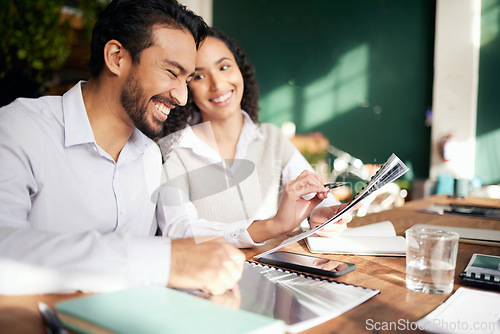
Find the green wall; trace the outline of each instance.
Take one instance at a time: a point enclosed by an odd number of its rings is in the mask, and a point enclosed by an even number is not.
[[[500,87],[499,83],[500,77],[500,0],[482,0],[481,25],[481,36],[480,59],[479,77],[478,100],[477,121],[476,144],[476,162],[475,166],[476,176],[479,176],[485,184],[496,184],[500,183],[500,118],[499,97]]]
[[[281,126],[284,121],[295,121],[298,133],[320,131],[328,137],[331,143],[368,163],[382,163],[394,152],[414,169],[410,176],[428,177],[430,150],[430,128],[425,126],[426,111],[432,104],[432,82],[435,0],[237,0],[214,0],[214,26],[228,33],[239,42],[256,68],[256,73],[260,88],[261,100],[260,120]]]

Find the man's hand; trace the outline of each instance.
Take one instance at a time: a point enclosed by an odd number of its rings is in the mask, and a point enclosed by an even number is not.
[[[341,204],[336,206],[326,207],[319,208],[313,211],[309,219],[310,227],[313,228],[324,223],[326,221],[347,206],[347,204]],[[352,219],[351,213],[347,212],[342,217],[339,221],[334,223],[330,223],[316,232],[317,235],[325,237],[332,237],[336,236],[340,234],[347,228],[346,224],[350,222]]]
[[[194,239],[188,239],[172,240],[170,273],[168,285],[175,288],[198,289],[216,295],[224,293],[235,286],[242,274],[245,257],[241,251],[228,243],[221,238],[218,238],[207,242],[196,244]]]

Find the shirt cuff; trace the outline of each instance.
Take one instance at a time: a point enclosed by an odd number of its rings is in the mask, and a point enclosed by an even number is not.
[[[128,275],[134,284],[151,284],[167,286],[169,276],[171,252],[171,243],[170,239],[162,237],[153,237],[135,237],[131,242],[128,248]]]
[[[247,230],[249,226],[253,223],[253,220],[249,220],[247,221],[241,221],[230,223],[225,225],[224,233],[224,237],[226,241],[239,248],[244,248],[264,245],[266,242],[255,243],[251,237]]]

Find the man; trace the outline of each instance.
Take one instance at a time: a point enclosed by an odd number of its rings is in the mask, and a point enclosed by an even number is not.
[[[197,46],[205,37],[207,27],[203,20],[173,0],[114,0],[103,12],[94,28],[91,49],[91,77],[88,82],[80,82],[62,96],[43,97],[35,100],[19,99],[0,110],[0,258],[6,263],[36,266],[51,273],[52,283],[40,282],[40,292],[67,290],[100,291],[107,284],[117,287],[143,283],[150,283],[182,288],[198,288],[214,294],[219,294],[233,287],[241,275],[245,255],[221,239],[196,245],[193,240],[174,240],[153,236],[157,226],[155,214],[156,202],[154,194],[161,182],[161,156],[158,148],[150,138],[160,135],[163,123],[176,105],[185,105],[187,98],[187,85],[194,73]]]

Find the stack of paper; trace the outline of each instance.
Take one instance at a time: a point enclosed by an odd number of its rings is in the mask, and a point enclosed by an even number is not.
[[[375,255],[394,256],[405,256],[406,252],[406,241],[404,237],[396,235],[393,225],[389,220],[382,222],[355,228],[348,228],[337,237],[327,238],[313,235],[306,238],[306,242],[309,249],[312,253],[337,254]]]

